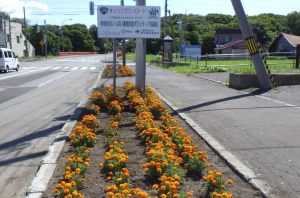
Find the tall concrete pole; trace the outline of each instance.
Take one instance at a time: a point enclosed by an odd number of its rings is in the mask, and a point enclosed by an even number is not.
[[[24,34],[25,38],[25,57],[28,57],[29,54],[28,49],[28,44],[27,35],[28,37],[27,30],[26,15],[25,6],[23,7],[24,21],[24,32],[25,36]]]
[[[141,92],[143,97],[144,97],[145,90],[146,72],[146,39],[137,38],[136,41],[136,88]],[[146,4],[146,0],[136,0],[136,6],[145,6]]]
[[[234,9],[241,29],[242,33],[247,45],[247,47],[251,56],[251,58],[255,67],[257,75],[261,88],[266,89],[271,89],[272,85],[269,77],[264,64],[260,53],[256,43],[254,40],[253,33],[248,22],[246,15],[241,2],[240,0],[231,0]]]
[[[47,25],[46,20],[44,20],[45,32],[44,38],[45,46],[45,54],[47,60],[48,49],[47,44],[48,41],[47,40]]]
[[[126,65],[126,50],[125,39],[122,39],[122,53],[123,65]],[[121,0],[121,6],[124,6],[124,0]]]
[[[9,19],[8,23],[9,21],[9,38],[10,48],[12,51],[12,36],[11,23],[11,19],[9,15],[8,21]],[[6,35],[5,34],[5,36],[6,36]]]

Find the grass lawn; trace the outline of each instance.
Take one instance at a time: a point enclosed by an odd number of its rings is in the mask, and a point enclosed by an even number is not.
[[[186,59],[173,58],[173,62],[175,60],[176,64],[167,68],[171,70],[181,74],[190,75],[196,73],[204,73],[223,72],[227,71],[231,72],[242,73],[255,73],[255,69],[253,65],[251,60],[210,60],[204,61],[206,60],[197,61]],[[272,73],[300,73],[300,70],[294,68],[295,60],[291,59],[281,58],[276,59],[271,59],[267,60],[268,65]],[[146,58],[147,62],[154,65],[162,67],[161,63],[161,59],[160,55],[152,55],[148,54]],[[135,53],[127,54],[127,59],[134,61],[135,59],[135,55]]]

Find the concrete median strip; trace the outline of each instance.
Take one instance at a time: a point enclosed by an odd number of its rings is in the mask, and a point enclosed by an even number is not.
[[[186,121],[188,125],[194,129],[200,137],[202,137],[205,141],[225,162],[239,175],[256,189],[260,191],[265,197],[275,197],[270,194],[271,190],[271,187],[264,181],[260,179],[256,178],[256,177],[255,173],[240,161],[231,153],[227,150],[218,142],[210,135],[196,123],[189,117],[184,113],[178,113],[179,116]],[[173,109],[175,111],[176,111],[180,108],[177,107],[165,98],[159,93],[155,90],[157,96]]]
[[[103,68],[99,74],[94,84],[89,90],[88,94],[85,95],[79,104],[76,109],[81,109],[74,112],[63,127],[58,135],[54,140],[48,149],[47,153],[42,160],[40,165],[30,185],[27,189],[26,194],[26,198],[42,198],[43,194],[47,189],[48,184],[55,170],[57,164],[57,160],[66,142],[67,137],[70,135],[71,131],[76,124],[77,123],[76,118],[81,114],[83,109],[88,101],[88,97],[93,89],[97,87],[97,86],[100,81],[103,72]]]

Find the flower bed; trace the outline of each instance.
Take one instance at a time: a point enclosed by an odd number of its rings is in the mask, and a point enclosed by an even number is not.
[[[154,93],[151,87],[147,88],[145,99],[142,99],[132,83],[127,82],[122,88],[118,88],[117,96],[113,95],[112,86],[95,90],[91,96],[85,112],[86,114],[73,130],[65,147],[59,159],[56,171],[49,185],[49,189],[43,197],[163,197],[173,198],[180,197],[208,197],[219,198],[242,197],[248,198],[253,197],[260,197],[259,193],[254,190],[229,169],[223,161],[216,155],[209,148],[187,125],[169,110],[165,106]]]
[[[117,65],[116,69],[116,73],[117,77],[121,77],[134,76],[135,74],[133,70],[127,65]],[[113,76],[113,65],[106,65],[102,75],[102,78],[112,78]]]

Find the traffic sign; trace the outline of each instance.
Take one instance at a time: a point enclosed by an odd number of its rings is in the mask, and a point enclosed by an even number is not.
[[[42,47],[45,43],[44,40],[42,40],[39,42]]]
[[[161,19],[160,16],[160,6],[107,6],[103,5],[97,7],[98,21],[98,37],[101,38],[160,38]]]

